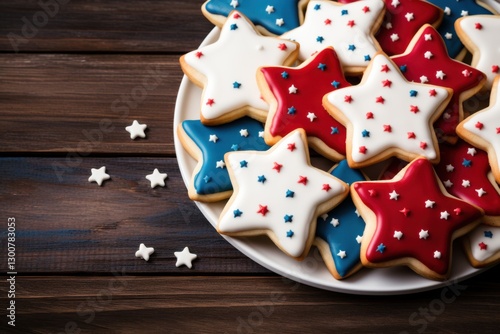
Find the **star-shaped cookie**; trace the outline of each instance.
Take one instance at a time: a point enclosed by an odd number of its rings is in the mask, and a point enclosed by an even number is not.
[[[490,99],[490,106],[473,114],[460,123],[457,128],[457,134],[466,141],[486,151],[488,155],[489,163],[495,179],[497,183],[500,183],[500,91],[499,87],[500,81],[500,76],[497,76],[493,83]]]
[[[457,20],[456,25],[458,35],[460,39],[473,55],[472,60],[472,66],[485,73],[487,77],[487,83],[484,88],[491,89],[495,77],[500,74],[500,49],[498,46],[498,33],[500,30],[500,16],[486,15],[474,15]]]
[[[449,57],[444,42],[438,32],[431,25],[425,25],[418,32],[412,40],[408,48],[404,54],[392,57],[392,59],[398,66],[407,80],[417,82],[431,84],[453,89],[453,95],[442,116],[434,125],[440,135],[457,139],[455,131],[459,122],[463,120],[463,109],[462,102],[472,96],[481,89],[484,84],[486,79],[483,73],[472,67]]]
[[[307,7],[304,23],[299,27],[283,34],[282,38],[290,39],[300,43],[299,59],[303,61],[316,52],[328,46],[333,46],[346,72],[350,74],[360,74],[366,67],[373,55],[381,49],[373,35],[378,29],[383,19],[383,14],[385,9],[383,0],[367,0],[344,5],[330,1],[310,1]]]
[[[485,216],[482,222],[492,225],[500,226],[500,190],[493,179],[486,152],[475,148],[461,140],[454,145],[450,145],[444,144],[440,145],[441,162],[435,168],[437,174],[439,178],[444,184],[448,192],[455,196],[479,207],[484,210]]]
[[[226,18],[232,10],[237,10],[245,15],[263,34],[272,35],[280,35],[299,26],[303,21],[304,14],[303,13],[308,0],[208,0],[203,4],[202,9],[203,14],[214,24],[220,27],[224,24]]]
[[[361,168],[392,156],[396,156],[404,160],[409,161],[419,156],[423,156],[434,162],[440,161],[435,132],[432,129],[432,124],[438,117],[450,99],[452,93],[451,89],[437,86],[408,82],[401,73],[396,65],[386,56],[378,53],[374,58],[367,69],[360,84],[331,92],[324,97],[323,104],[333,116],[347,127],[347,143],[346,154],[349,164],[353,168]]]
[[[497,263],[500,261],[500,227],[494,227],[482,224],[477,227],[464,238],[464,244],[469,261],[474,267],[478,268]]]
[[[383,267],[399,265],[406,265],[425,277],[442,280],[450,276],[451,244],[454,239],[468,232],[477,225],[482,214],[481,210],[448,194],[436,177],[431,163],[426,158],[420,158],[413,161],[390,181],[371,181],[357,182],[351,185],[351,193],[355,204],[366,223],[361,249],[361,258],[363,265],[371,267]]]
[[[475,0],[426,0],[429,2],[443,9],[444,13],[443,19],[438,29],[439,34],[441,35],[445,42],[448,53],[451,57],[460,60],[465,56],[465,51],[464,46],[458,37],[454,25],[456,20],[464,16],[484,14],[493,14],[491,11],[483,6]]]
[[[268,144],[272,145],[292,131],[298,128],[302,128],[306,131],[310,145],[318,152],[333,160],[341,160],[345,154],[345,148],[346,132],[345,127],[332,117],[322,106],[323,95],[337,89],[350,86],[349,82],[345,79],[341,66],[334,50],[329,47],[324,49],[297,68],[285,67],[263,67],[257,72],[259,85],[263,96],[270,106],[268,117],[265,128],[265,139]],[[295,87],[292,93],[290,87]]]
[[[261,98],[256,79],[256,71],[261,66],[283,65],[287,66],[292,64],[295,60],[298,52],[298,43],[284,40],[274,37],[266,37],[259,34],[251,23],[240,13],[233,11],[222,28],[219,39],[212,44],[188,53],[180,58],[181,67],[186,75],[196,84],[203,87],[201,102],[201,120],[204,124],[215,125],[225,123],[245,115],[264,121],[266,117],[268,106]]]
[[[247,117],[245,117],[229,123],[210,127],[203,124],[198,120],[185,120],[178,128],[178,135],[183,146],[190,155],[195,158],[198,162],[193,172],[188,189],[188,195],[193,200],[208,202],[212,202],[221,200],[230,197],[232,190],[231,183],[224,160],[224,154],[231,151],[250,150],[264,151],[270,148],[264,141],[263,134],[263,125],[259,122]]]
[[[349,195],[344,201],[331,211],[317,219],[316,237],[314,244],[318,247],[323,258],[331,274],[337,279],[343,279],[353,274],[361,268],[360,255],[360,246],[365,226],[363,219],[360,216]],[[355,182],[367,180],[362,173],[349,167],[346,160],[342,160],[332,170],[331,174],[349,185]]]
[[[267,234],[281,250],[293,258],[302,259],[306,256],[313,242],[317,216],[329,211],[347,195],[348,189],[347,185],[331,175],[310,165],[307,141],[303,130],[299,129],[290,133],[266,152],[233,152],[226,154],[225,158],[234,188],[234,192],[221,214],[217,227],[219,233],[235,236],[247,236]]]

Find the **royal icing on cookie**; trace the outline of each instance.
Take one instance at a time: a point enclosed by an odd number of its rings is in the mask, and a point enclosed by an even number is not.
[[[472,256],[474,264],[479,267],[498,260],[499,259],[500,245],[500,227],[494,227],[481,224],[467,235],[468,247],[470,250],[469,256]]]
[[[482,213],[479,209],[463,201],[443,193],[430,162],[424,158],[420,158],[413,161],[391,181],[375,181],[357,182],[352,185],[350,190],[354,192],[354,200],[362,215],[366,208],[376,216],[375,222],[365,219],[367,226],[362,243],[362,260],[364,265],[385,265],[404,260],[408,258],[414,259],[428,270],[424,270],[411,262],[406,263],[416,271],[427,276],[429,270],[436,275],[429,274],[431,278],[445,279],[449,271],[452,238],[464,233],[473,228],[475,222],[481,217]]]
[[[473,114],[458,125],[457,132],[461,138],[487,151],[490,165],[494,174],[496,182],[500,184],[500,88],[499,90],[500,76],[494,80],[490,98],[490,106]]]
[[[460,38],[466,47],[472,51],[473,55],[472,62],[472,66],[485,73],[488,81],[486,87],[490,89],[495,77],[500,74],[500,49],[498,46],[498,34],[500,30],[500,16],[484,15],[475,15],[458,20],[456,25],[460,28],[457,31]]]
[[[204,9],[209,13],[217,15],[228,16],[230,12],[236,9],[242,13],[254,24],[262,27],[269,32],[276,35],[280,35],[299,26],[302,15],[300,8],[300,4],[304,0],[209,0],[204,5]]]
[[[472,15],[485,14],[492,14],[489,10],[480,5],[474,0],[426,0],[429,2],[443,9],[444,13],[443,19],[438,29],[438,31],[444,40],[450,57],[455,58],[459,56],[464,47],[457,35],[455,29],[455,21],[461,17]]]
[[[336,120],[326,111],[322,105],[323,96],[333,90],[350,86],[349,82],[344,77],[341,66],[335,52],[332,48],[326,48],[318,53],[307,62],[296,68],[284,67],[265,67],[260,69],[266,83],[260,85],[265,98],[270,90],[271,96],[267,99],[271,106],[266,125],[266,142],[273,143],[297,128],[304,128],[309,138],[313,137],[321,141],[321,145],[314,145],[315,141],[311,143],[319,152],[332,159],[339,160],[345,155],[345,148],[346,132],[345,127]],[[296,88],[291,93],[290,89],[292,86]]]
[[[403,55],[391,57],[392,59],[400,68],[406,79],[410,81],[418,82],[436,85],[453,89],[453,95],[441,117],[435,124],[435,128],[440,129],[439,133],[448,136],[456,136],[455,130],[457,125],[463,118],[462,101],[470,97],[480,90],[485,81],[485,75],[481,72],[472,67],[453,59],[448,56],[445,44],[437,31],[431,25],[425,25],[418,32],[410,44],[411,48],[406,51]]]
[[[304,131],[299,129],[292,132],[266,152],[235,152],[226,154],[226,159],[235,191],[221,214],[217,228],[219,232],[224,234],[243,235],[268,234],[279,247],[286,253],[295,258],[301,258],[306,255],[312,243],[314,236],[314,227],[317,215],[331,209],[347,195],[348,188],[345,184],[329,174],[313,167],[309,163],[308,151]]]
[[[247,117],[236,120],[235,121],[217,126],[213,126],[209,127],[203,124],[198,120],[187,120],[182,123],[182,131],[192,142],[181,141],[185,147],[191,145],[196,145],[201,153],[200,157],[194,156],[199,159],[198,164],[191,179],[189,195],[191,199],[200,200],[210,200],[205,195],[221,194],[222,197],[218,196],[213,200],[218,200],[229,197],[232,188],[228,173],[224,161],[224,154],[231,151],[252,150],[264,151],[270,148],[265,143],[263,137],[263,127],[261,123]],[[183,138],[182,132],[180,137]],[[192,150],[188,147],[188,151]]]
[[[255,73],[260,66],[269,65],[290,65],[295,59],[294,54],[298,47],[297,43],[272,37],[261,36],[242,14],[235,11],[230,16],[222,28],[219,39],[215,43],[191,52],[181,57],[181,64],[185,73],[195,81],[204,82],[191,73],[193,70],[206,78],[201,100],[201,117],[203,122],[212,125],[220,122],[216,119],[224,116],[226,121],[232,120],[241,116],[241,112],[234,112],[246,109],[253,109],[260,117],[265,118],[267,106],[260,96]]]
[[[382,159],[395,155],[405,160],[410,160],[421,155],[436,162],[439,158],[435,143],[435,134],[431,127],[432,121],[437,118],[451,94],[446,88],[430,85],[408,82],[394,64],[384,54],[378,54],[373,60],[363,77],[362,82],[358,85],[337,90],[326,95],[324,99],[324,105],[331,113],[343,123],[347,125],[347,136],[348,140],[347,157],[351,167],[361,167],[374,163],[374,160]]]
[[[499,14],[500,12],[500,2],[497,0],[482,0],[480,1],[490,7]]]
[[[368,0],[345,5],[329,1],[309,1],[304,22],[301,26],[284,34],[282,38],[294,40],[300,43],[299,60],[305,60],[318,51],[328,46],[333,46],[344,67],[347,72],[359,73],[366,67],[373,56],[380,48],[372,33],[377,30],[382,20],[382,15],[384,11],[384,2],[380,0]]]
[[[335,266],[335,270],[342,279],[360,264],[360,245],[362,238],[365,225],[350,197],[347,197],[341,204],[326,214],[317,219],[317,223],[316,236],[326,242],[329,248]],[[342,160],[333,170],[331,174],[349,185],[357,181],[364,181],[365,177],[357,170],[351,169],[348,165],[346,160]]]
[[[490,216],[490,220],[500,221],[500,195],[497,187],[494,186],[488,176],[491,173],[486,152],[475,148],[468,144],[460,140],[456,145],[448,145],[444,144],[440,146],[441,160],[435,169],[441,181],[446,185],[446,189],[449,193],[462,199],[483,209],[486,216]]]

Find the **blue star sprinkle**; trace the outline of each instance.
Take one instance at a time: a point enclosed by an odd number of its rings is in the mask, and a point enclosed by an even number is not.
[[[241,216],[243,212],[238,209],[237,209],[233,211],[234,218],[239,217]]]
[[[238,28],[237,24],[231,24],[230,26],[230,30],[234,30],[238,29]]]
[[[336,81],[334,81],[330,84],[335,88],[338,88],[340,86],[340,82]]]
[[[294,196],[294,191],[288,190],[287,189],[286,194],[287,199],[288,197],[293,198]]]
[[[290,238],[293,237],[294,233],[292,230],[290,230],[286,232],[286,236]]]
[[[471,167],[472,163],[472,161],[464,158],[462,164],[465,167]]]
[[[318,65],[318,69],[322,70],[320,71],[325,71],[326,69],[326,64],[320,63]]]
[[[332,136],[334,134],[338,134],[339,132],[338,128],[336,127],[331,127],[331,132]]]
[[[293,215],[288,215],[288,214],[284,216],[284,222],[287,223],[291,223],[293,220]]]
[[[370,55],[364,55],[364,60],[366,61],[370,61],[371,59]]]
[[[401,65],[399,68],[402,73],[406,72],[407,70],[407,65]]]
[[[341,15],[343,15],[341,16],[348,15],[348,10],[344,9],[341,11]]]
[[[288,108],[288,114],[293,115],[296,113],[296,108],[292,106],[293,107]]]
[[[239,150],[239,146],[237,144],[233,144],[231,147],[231,150],[234,151],[238,151]]]
[[[320,10],[321,9],[321,5],[320,4],[316,4],[314,7],[314,10]]]
[[[322,43],[324,40],[325,39],[321,36],[318,36],[316,39],[317,42]]]
[[[409,95],[410,93],[410,97],[416,97],[418,94],[419,93],[415,90],[410,90]]]
[[[259,175],[261,176],[258,176],[258,182],[263,183],[265,183],[266,179],[267,178],[263,175]]]
[[[204,183],[208,183],[211,182],[212,178],[207,175],[202,179],[206,182]]]
[[[484,236],[488,238],[492,238],[493,237],[493,233],[490,231],[484,231]]]
[[[289,76],[288,72],[285,71],[281,73],[281,77],[285,79],[287,79]]]
[[[350,51],[354,51],[356,48],[354,44],[350,44],[348,47],[349,52]]]
[[[385,253],[384,252],[386,248],[386,246],[382,243],[377,246],[377,250],[376,251],[381,253]]]
[[[370,137],[370,132],[365,129],[362,131],[362,136],[365,137]]]
[[[241,83],[235,81],[233,84],[233,88],[238,89],[241,87]]]
[[[248,162],[246,160],[242,160],[241,162],[240,160],[240,167],[242,168],[246,168],[248,166]]]

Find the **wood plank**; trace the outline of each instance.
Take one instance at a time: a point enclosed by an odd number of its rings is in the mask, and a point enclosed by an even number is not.
[[[500,308],[500,295],[497,278],[500,271],[498,267],[483,275],[448,287],[422,293],[401,296],[364,296],[350,295],[320,290],[277,277],[238,277],[230,276],[176,277],[169,276],[149,277],[133,276],[121,272],[109,277],[26,277],[18,276],[16,282],[17,329],[39,333],[61,333],[67,329],[106,333],[112,332],[129,333],[160,331],[166,333],[277,333],[329,332],[352,333],[414,333],[418,332],[435,333],[441,332],[454,333],[494,333],[498,324],[498,317],[493,316],[491,310]],[[3,284],[0,288],[4,296],[6,288]]]
[[[145,152],[149,154],[173,155],[173,117],[177,92],[183,74],[178,63],[178,56],[118,55],[77,55],[57,54],[19,55],[1,54],[0,59],[0,148],[1,152],[41,152],[64,153],[73,152],[99,154],[140,154]],[[148,125],[147,139],[132,140],[124,128],[135,119]]]
[[[201,8],[203,1],[183,0],[152,1],[116,0],[20,0],[18,1],[0,1],[0,51],[9,52],[112,52],[151,53],[184,52],[194,49],[214,26],[202,16]],[[40,3],[53,4],[50,6],[41,6]],[[53,5],[57,2],[63,5]]]
[[[1,217],[16,217],[16,271],[22,273],[109,273],[117,268],[123,269],[130,273],[172,273],[189,275],[204,273],[267,273],[268,271],[243,255],[221,237],[189,198],[178,168],[176,159],[172,158],[12,158],[2,157],[0,161],[0,187]],[[173,253],[181,250],[186,246],[200,257],[193,264],[193,269],[175,267],[176,258]],[[95,183],[89,183],[90,169],[105,166],[111,178],[100,187]],[[153,172],[155,168],[168,175],[166,186],[152,189],[145,176]],[[141,242],[156,249],[149,262],[135,258],[134,254]],[[7,272],[7,261],[1,261],[0,272]],[[6,243],[1,241],[0,250],[3,254],[7,253]],[[0,232],[0,236],[7,238],[5,229]]]

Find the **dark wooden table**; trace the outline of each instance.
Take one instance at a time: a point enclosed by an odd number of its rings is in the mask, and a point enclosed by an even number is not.
[[[0,332],[67,333],[245,333],[362,332],[406,333],[497,332],[499,322],[500,288],[498,267],[451,287],[410,295],[386,297],[352,295],[325,291],[286,280],[253,262],[220,237],[188,197],[176,161],[172,129],[175,99],[182,76],[178,61],[180,55],[196,48],[213,26],[200,13],[201,0],[140,1],[120,0],[17,0],[0,2],[0,271],[3,277],[0,286]],[[8,268],[8,220],[15,217],[15,328],[9,325],[5,312],[12,298],[8,297],[11,286],[5,279]],[[174,253],[186,247],[198,255],[192,269],[175,267]],[[147,139],[131,140],[124,128],[135,119],[148,125]],[[105,166],[112,178],[101,187],[87,181],[91,168]],[[151,189],[146,177],[155,167],[168,174],[167,187]],[[148,263],[133,256],[141,242],[157,249]],[[158,84],[142,95],[145,80],[155,80]]]

